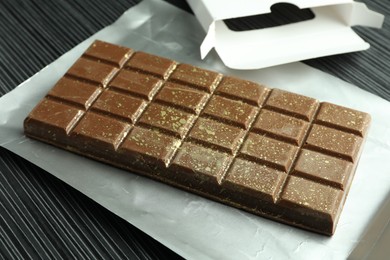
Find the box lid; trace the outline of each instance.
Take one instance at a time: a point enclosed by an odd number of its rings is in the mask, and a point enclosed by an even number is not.
[[[226,66],[235,69],[256,69],[286,63],[318,57],[368,49],[370,45],[362,39],[352,30],[350,26],[359,25],[381,28],[385,16],[368,9],[365,4],[355,2],[351,0],[291,0],[287,2],[301,8],[310,8],[314,15],[314,19],[269,28],[246,31],[233,31],[229,29],[223,20],[233,18],[270,13],[272,6],[281,1],[275,0],[247,0],[243,1],[231,0],[187,0],[207,34],[200,48],[202,60],[211,49],[215,49]]]

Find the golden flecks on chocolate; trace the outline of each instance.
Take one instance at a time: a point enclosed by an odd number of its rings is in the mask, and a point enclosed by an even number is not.
[[[353,134],[334,129],[324,126],[314,124],[309,134],[304,147],[325,153],[348,160],[351,162],[355,162],[357,158],[358,152],[363,140],[362,138]]]
[[[150,160],[154,160],[162,162],[166,166],[168,166],[172,157],[176,151],[180,146],[181,140],[164,134],[158,131],[150,129],[135,127],[131,132],[124,142],[120,149],[122,154],[126,154],[132,157],[136,155],[143,157],[147,156]]]
[[[215,149],[219,149],[223,151],[229,152],[231,154],[235,154],[235,153],[242,141],[245,131],[237,127],[232,126],[209,119],[203,118],[199,118],[194,126],[191,130],[188,136],[191,140],[214,147]]]
[[[368,128],[370,121],[370,116],[366,113],[347,108],[333,104],[322,102],[319,112],[316,118],[316,123],[335,127],[341,130],[353,133],[362,137],[366,132]]]
[[[109,43],[97,40],[85,51],[84,55],[92,57],[101,60],[114,64],[119,67],[122,67],[123,65],[128,59],[134,51],[132,49],[125,47],[119,46]]]
[[[138,121],[142,124],[157,127],[170,133],[178,137],[182,138],[187,132],[193,123],[195,119],[195,115],[190,114],[181,110],[175,108],[153,103],[146,109]]]
[[[266,108],[288,114],[296,117],[301,118],[307,121],[311,121],[313,117],[318,106],[318,101],[312,98],[281,90],[277,89],[273,89],[265,105]]]
[[[324,185],[295,176],[290,176],[285,186],[281,196],[280,203],[281,204],[292,206],[295,210],[299,212],[303,215],[321,216],[323,218],[328,218],[333,221],[339,208],[340,201],[343,191],[337,189],[330,186]]]
[[[127,92],[130,94],[137,96],[150,101],[154,96],[162,85],[162,81],[155,77],[149,76],[145,77],[145,75],[141,73],[132,71],[121,70],[118,74],[109,85],[110,87],[126,93]]]
[[[83,58],[79,58],[76,62],[68,71],[67,74],[68,75],[79,78],[98,85],[99,86],[105,87],[108,83],[115,75],[119,71],[116,67]]]
[[[187,64],[179,64],[175,70],[170,77],[170,80],[178,82],[182,84],[188,84],[192,86],[200,89],[209,93],[212,93],[219,82],[221,78],[221,75],[215,72],[210,71],[192,66]]]
[[[233,77],[225,76],[221,81],[217,88],[216,93],[230,98],[237,99],[244,101],[252,105],[259,106],[263,103],[269,90],[265,87],[256,83],[248,81]]]
[[[253,126],[252,131],[268,135],[273,137],[293,144],[297,146],[301,144],[306,133],[309,127],[309,123],[297,118],[289,116],[284,115],[280,113],[271,111],[266,109],[261,110],[257,119]]]
[[[74,129],[71,134],[72,141],[80,144],[78,145],[84,146],[87,150],[91,149],[95,149],[99,147],[104,147],[105,150],[115,151],[118,145],[119,145],[118,141],[123,139],[125,133],[129,132],[129,125],[125,123],[115,120],[111,118],[90,112],[87,112]]]
[[[209,95],[206,93],[171,82],[166,82],[156,97],[156,101],[167,104],[171,106],[177,107],[184,110],[198,115],[206,103],[208,99]]]
[[[239,156],[270,166],[283,171],[287,173],[291,165],[296,156],[298,149],[296,146],[261,135],[253,133],[250,133],[244,143],[239,153]]]
[[[67,136],[69,133],[78,122],[84,113],[84,112],[77,108],[48,99],[43,99],[38,105],[29,115],[24,122],[25,126],[25,131],[34,136],[39,136],[45,133],[51,134],[46,138],[55,140],[61,143],[67,141]]]
[[[232,157],[224,153],[200,146],[195,144],[189,143],[184,143],[178,151],[172,163],[172,167],[180,169],[184,174],[189,174],[191,179],[191,174],[199,175],[206,179],[212,180],[216,183],[221,183],[224,175],[232,159]]]
[[[176,66],[176,62],[165,58],[150,54],[143,52],[137,52],[131,57],[129,61],[126,65],[127,68],[144,72],[145,73],[149,73],[159,78],[163,79],[167,79]]]
[[[89,108],[92,103],[102,91],[103,89],[91,84],[86,83],[72,78],[62,77],[56,84],[49,92],[48,95],[51,97],[72,103],[76,105],[80,106],[85,110]]]
[[[258,110],[258,108],[239,101],[232,100],[222,97],[215,95],[211,99],[205,108],[203,113],[207,116],[209,116],[219,120],[225,121],[231,124],[247,129],[253,120]]]
[[[241,190],[254,198],[258,199],[258,197],[263,198],[269,201],[274,202],[277,200],[279,191],[287,175],[281,171],[263,165],[238,158],[236,158],[226,176],[223,183],[224,187],[228,189],[237,190],[237,189]]]
[[[107,113],[120,118],[134,124],[137,119],[146,106],[146,102],[144,100],[130,96],[114,92],[109,90],[104,92],[96,101],[93,105],[92,109],[100,112]]]
[[[347,180],[348,180],[352,170],[353,164],[350,162],[337,158],[317,152],[304,149],[303,148],[293,170],[293,174],[312,179],[318,182],[321,182],[335,187],[344,190]]]

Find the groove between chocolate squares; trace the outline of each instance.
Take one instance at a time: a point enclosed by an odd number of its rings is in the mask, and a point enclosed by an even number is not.
[[[151,98],[151,100],[148,100],[148,102],[137,117],[136,121],[132,124],[132,128],[133,127],[138,123],[138,121],[148,108],[153,102],[159,91],[161,91],[161,89],[164,84],[165,83],[163,83],[158,86],[157,90]],[[119,150],[120,146],[122,145],[124,141],[131,132],[133,130],[131,129],[128,130],[127,133],[118,143],[115,148],[117,148],[114,150]],[[169,73],[167,76],[168,79],[170,74],[171,75],[175,69],[176,67],[176,63],[175,66],[173,66],[169,72]],[[159,129],[160,131],[162,130],[160,129]],[[144,125],[147,126],[149,125]],[[150,128],[152,128],[151,126]]]
[[[295,118],[303,120],[308,122],[311,121],[307,119],[303,116],[299,114],[294,113],[284,109],[269,105],[267,105],[264,107],[272,111],[273,111],[289,116],[295,117]]]
[[[174,64],[171,65],[167,72],[163,75],[162,76],[158,74],[138,68],[134,66],[128,65],[124,65],[123,68],[124,70],[128,70],[137,72],[142,73],[148,75],[154,76],[162,80],[167,81],[170,76],[174,71],[177,67],[178,63],[174,61]]]
[[[321,184],[333,187],[333,188],[345,191],[344,187],[342,187],[339,183],[329,180],[321,178],[299,171],[294,170],[289,174],[310,180],[311,180],[314,182],[321,183]],[[300,154],[302,151],[300,150],[297,157],[299,158]]]
[[[134,122],[130,125],[128,119],[109,112],[94,108],[92,103],[89,110],[85,112],[92,111],[102,115],[109,116],[123,122],[129,124],[126,134],[119,139],[114,145],[116,152],[123,143],[123,142],[131,132],[131,128],[137,123],[137,121],[142,115],[153,101],[156,96],[161,89],[163,83],[158,83],[160,84],[154,88],[158,89],[153,93],[153,95],[150,100],[146,100],[148,103],[144,106]],[[131,92],[121,91],[117,88],[111,87],[109,83],[113,81],[118,74],[119,74],[120,70],[118,70],[114,76],[110,80],[107,84],[107,88],[102,91],[99,96],[95,98],[94,102],[96,102],[103,92],[111,89],[116,92],[124,94],[129,94],[138,97],[140,97]],[[167,77],[172,74],[176,67],[175,63],[174,66],[172,66],[167,74]],[[81,117],[77,123],[73,126],[71,130],[73,130],[82,119]],[[154,75],[154,74],[142,71],[146,75]],[[130,60],[134,53],[129,57],[128,57],[127,61]],[[126,67],[125,63],[121,68],[122,70]],[[67,134],[70,135],[71,131]],[[144,97],[141,98],[144,99]],[[95,59],[98,60],[100,59]],[[69,75],[72,76],[74,75]],[[75,77],[78,78],[80,77]]]
[[[166,166],[169,167],[172,161],[173,161],[179,150],[187,138],[190,132],[195,125],[197,120],[198,120],[203,111],[207,106],[207,105],[210,101],[212,96],[213,95],[209,95],[207,100],[204,104],[200,111],[196,116],[195,114],[196,118],[193,121],[192,125],[189,128],[181,140],[180,146],[174,151],[172,156]],[[216,86],[220,83],[222,79],[222,75],[219,75],[217,79],[213,84],[217,85]],[[216,88],[215,86],[212,90],[212,94]]]
[[[319,125],[325,126],[331,128],[341,131],[346,132],[344,133],[349,133],[357,136],[363,138],[363,135],[359,131],[349,128],[344,127],[334,124],[318,120],[315,123]],[[349,160],[348,158],[347,160]]]
[[[75,81],[79,81],[85,83],[96,86],[97,87],[105,88],[107,86],[105,86],[98,82],[81,77],[77,76],[67,73],[64,76],[65,78],[69,78],[75,80]]]
[[[235,101],[239,101],[247,104],[253,106],[257,106],[259,105],[255,102],[254,101],[243,98],[242,98],[232,95],[222,92],[218,92],[214,94],[230,99]],[[262,104],[266,103],[265,102],[263,98],[263,102]]]
[[[229,165],[226,169],[221,182],[222,183],[224,179],[225,179],[227,174],[230,170],[237,155],[240,151],[242,147],[246,141],[254,123],[257,119],[259,115],[262,108],[263,104],[265,104],[268,99],[270,95],[272,90],[266,89],[264,90],[267,91],[266,96],[263,100],[259,107],[260,107],[257,111],[251,122],[250,122],[248,127],[242,139],[240,144],[238,146],[235,153],[233,155],[234,158],[231,161]],[[252,160],[256,163],[258,163],[258,161],[254,160]]]
[[[103,93],[105,91],[104,88],[106,87],[103,87],[103,91],[102,91],[97,95],[96,96],[91,102],[89,106],[90,107],[87,107],[82,117],[80,117],[78,121],[73,125],[72,130],[71,128],[68,134],[69,136],[71,132],[77,125],[82,119],[85,115],[91,108],[93,105],[99,98]],[[107,83],[107,85],[112,81],[119,72],[119,69],[110,79]]]
[[[313,116],[309,122],[310,124],[303,138],[303,140],[299,146],[298,145],[298,149],[292,162],[289,169],[287,171],[287,176],[284,180],[283,184],[282,184],[280,189],[276,198],[276,202],[280,201],[281,196],[285,189],[288,181],[291,175],[293,169],[294,169],[300,154],[302,147],[304,146],[307,139],[310,133],[313,126],[313,123],[319,111],[320,104],[317,104],[315,111]],[[300,176],[303,177],[305,176]]]
[[[107,112],[94,108],[93,109],[93,102],[90,106],[93,112],[112,117],[122,121],[126,121],[126,118],[121,117],[111,113]],[[154,100],[158,93],[161,89],[164,82],[157,87],[157,92],[153,94],[152,100],[149,100],[148,104],[142,110],[141,115],[138,116],[137,119],[141,117],[142,114],[146,111],[148,107]],[[80,81],[95,85],[96,86],[98,82],[93,81],[83,78],[75,76],[71,74],[66,74],[66,76]],[[149,72],[124,65],[123,68],[140,72],[146,75],[151,75],[155,76],[155,74]],[[169,77],[174,71],[177,66],[177,63],[174,63],[169,70],[165,77],[164,75],[165,82],[169,81]],[[112,89],[121,93],[126,93],[138,97],[140,96],[130,92],[122,91],[114,87],[110,87],[108,82],[104,87],[108,86],[107,89]],[[212,85],[216,85],[212,88],[212,92],[217,86],[221,79],[221,75],[216,78],[216,79]],[[173,133],[157,127],[158,130],[164,133],[168,134],[173,135],[180,138],[180,136],[177,136]],[[91,56],[84,55],[82,56],[98,62],[102,60]],[[155,126],[146,124],[140,124],[150,129],[156,128]],[[69,135],[71,134],[71,130],[76,127],[77,123],[82,119],[80,117],[79,121],[74,124],[68,134]],[[64,101],[69,104],[74,105],[76,104],[73,102],[68,102],[62,99],[57,98],[60,101]],[[115,75],[111,77],[110,82],[114,80],[116,74],[117,76],[119,72],[118,70]],[[121,142],[115,145],[116,149],[120,148]],[[103,60],[107,64],[113,65],[108,61]],[[93,100],[96,101],[101,94],[97,97]],[[85,111],[89,111],[88,107]],[[189,86],[194,87],[193,84]],[[188,129],[187,133],[190,131]],[[56,99],[56,97],[53,98]],[[130,133],[130,131],[127,132]],[[121,139],[124,140],[124,138]]]
[[[100,62],[112,66],[119,68],[122,68],[123,66],[118,65],[114,62],[108,60],[95,57],[85,53],[82,56],[82,57],[90,60],[93,61],[100,63]],[[126,61],[123,62],[125,62],[134,54],[132,53],[133,54],[129,55]]]
[[[66,131],[66,133],[69,137],[72,131],[83,118],[99,97],[103,94],[104,90],[112,81],[119,72],[122,66],[118,66],[107,60],[101,59],[88,55],[85,53],[80,57],[86,58],[92,61],[100,63],[100,62],[119,68],[110,74],[109,73],[109,78],[104,81],[103,83],[91,80],[84,77],[80,77],[72,74],[68,72],[63,76],[71,79],[89,84],[102,89],[102,91],[93,97],[93,101],[92,99],[87,107],[81,107],[85,112],[79,117],[77,119]],[[73,106],[80,107],[79,103],[74,102],[58,97],[48,94],[45,98],[56,100]],[[130,55],[123,61],[126,62],[132,56]],[[128,128],[127,133],[130,132]],[[114,146],[117,147],[119,144]],[[124,136],[122,139],[126,138]]]

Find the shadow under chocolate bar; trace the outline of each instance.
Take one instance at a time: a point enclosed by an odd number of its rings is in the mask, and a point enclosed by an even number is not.
[[[315,99],[277,89],[270,89],[256,83],[224,75],[142,52],[96,40],[31,112],[24,122],[25,135],[109,164],[126,169],[241,209],[285,223],[328,235],[333,234],[340,215],[359,159],[370,121],[368,114],[329,103],[320,103]]]

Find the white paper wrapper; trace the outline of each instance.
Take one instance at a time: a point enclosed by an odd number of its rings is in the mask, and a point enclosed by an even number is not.
[[[336,78],[300,63],[296,63],[254,71],[235,71],[226,69],[214,54],[204,61],[200,61],[198,50],[205,33],[193,16],[158,0],[146,0],[137,6],[129,10],[112,25],[105,28],[64,55],[15,89],[0,99],[0,145],[16,153],[44,169],[70,185],[188,259],[264,259],[269,258],[284,259],[288,258],[303,259],[345,259],[361,239],[372,218],[385,202],[390,190],[390,103]],[[56,148],[27,138],[23,134],[22,122],[30,111],[89,45],[95,39],[99,39],[168,57],[179,61],[193,64],[262,83],[272,87],[276,87],[367,112],[372,115],[372,126],[347,200],[335,234],[331,237],[326,237],[272,221],[205,199],[148,179]]]

